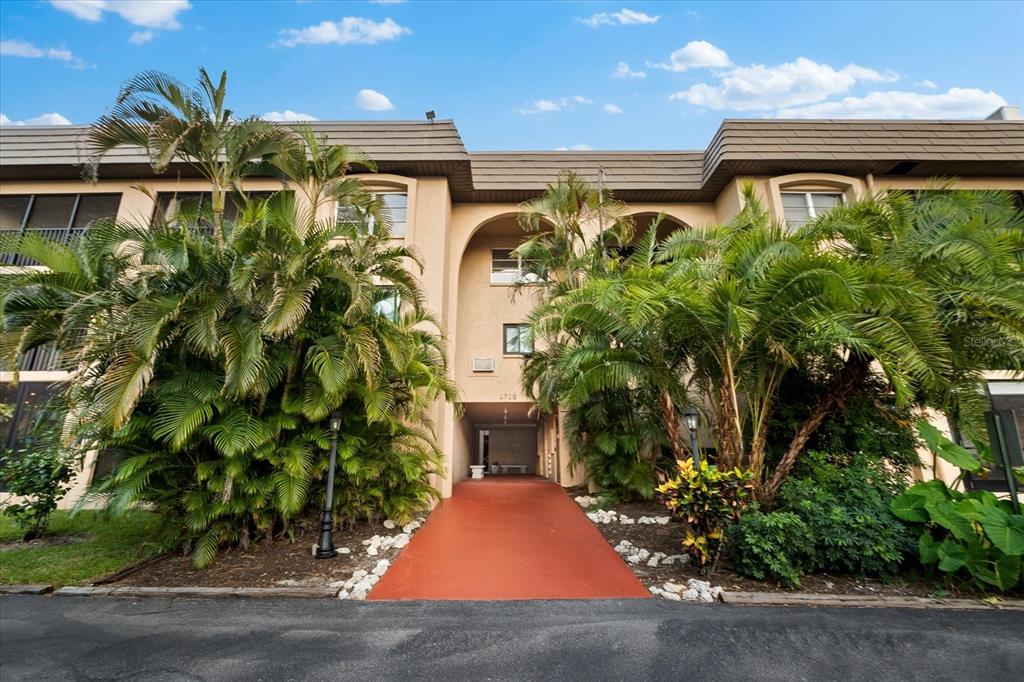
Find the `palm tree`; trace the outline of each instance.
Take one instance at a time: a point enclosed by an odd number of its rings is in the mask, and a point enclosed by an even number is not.
[[[847,319],[848,335],[837,341],[846,361],[829,388],[799,426],[769,485],[775,491],[814,431],[858,389],[876,361],[884,367],[896,360],[913,360],[904,356],[907,346],[918,344],[927,362],[912,369],[919,380],[913,386],[900,382],[898,374],[887,376],[898,395],[948,412],[974,442],[985,442],[982,414],[987,407],[977,387],[983,383],[983,371],[993,369],[1024,371],[1024,217],[1016,211],[1011,197],[1001,192],[954,191],[941,185],[915,194],[889,192],[834,210],[803,228],[803,238],[865,268],[874,275],[874,298]],[[916,322],[907,319],[910,311],[917,311]]]
[[[143,71],[124,84],[110,112],[104,115],[89,129],[88,146],[92,158],[86,169],[87,178],[95,179],[103,156],[119,146],[134,146],[145,150],[156,173],[164,173],[173,160],[184,161],[210,183],[214,234],[218,244],[223,241],[222,228],[226,197],[232,191],[241,192],[240,180],[265,170],[264,158],[278,149],[280,143],[287,138],[287,131],[256,117],[237,118],[225,105],[228,73],[222,72],[216,86],[202,67],[196,86],[190,87],[168,75],[157,71]]]
[[[68,382],[67,436],[121,452],[124,461],[93,491],[117,511],[145,501],[182,523],[182,535],[194,546],[196,564],[209,564],[219,546],[282,530],[311,500],[311,482],[324,474],[329,436],[322,423],[334,409],[344,412],[346,429],[341,435],[339,512],[349,516],[387,511],[400,518],[423,508],[434,494],[426,476],[438,469],[439,454],[425,410],[439,398],[455,399],[441,340],[410,265],[418,266],[418,254],[388,242],[388,222],[372,196],[346,174],[352,164],[373,165],[360,151],[330,146],[305,129],[280,143],[268,158],[286,181],[308,196],[305,203],[286,190],[242,205],[234,223],[222,222],[216,244],[199,228],[211,218],[209,209],[186,210],[150,226],[107,220],[95,222],[80,241],[67,247],[32,235],[18,239],[9,250],[36,258],[49,269],[3,275],[3,351],[7,360],[42,343],[55,342],[75,372]],[[354,208],[359,220],[317,220],[315,208],[327,200]],[[386,297],[401,300],[399,315],[381,316],[377,305]]]

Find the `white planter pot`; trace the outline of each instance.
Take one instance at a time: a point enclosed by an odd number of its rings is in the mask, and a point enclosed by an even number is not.
[[[484,479],[484,466],[480,465],[471,465],[470,467],[472,479]]]

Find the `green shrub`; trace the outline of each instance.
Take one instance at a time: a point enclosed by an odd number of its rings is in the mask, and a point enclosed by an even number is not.
[[[905,487],[886,463],[861,455],[848,458],[829,457],[821,453],[808,453],[801,465],[800,475],[788,479],[775,499],[775,509],[771,512],[748,512],[731,532],[728,543],[730,563],[741,574],[760,580],[770,578],[787,585],[797,585],[802,575],[818,571],[862,575],[892,575],[914,550],[913,533],[889,510],[892,499]]]
[[[7,492],[23,499],[19,503],[3,505],[4,513],[12,518],[22,531],[24,540],[31,540],[43,534],[48,526],[50,515],[69,488],[69,482],[74,474],[76,457],[60,444],[58,431],[46,427],[38,433],[22,448],[6,451],[0,458],[0,477],[4,480]]]
[[[883,462],[860,454],[845,461],[815,453],[807,453],[803,467],[807,474],[787,480],[776,499],[776,509],[796,514],[807,526],[814,547],[808,570],[863,575],[892,575],[906,557],[913,552],[913,537],[907,528],[890,510],[891,500],[906,487]]]
[[[674,516],[683,522],[686,534],[682,544],[695,559],[703,566],[717,558],[725,529],[739,518],[751,497],[754,485],[752,472],[738,469],[722,470],[704,460],[698,470],[690,459],[677,461],[677,475],[656,488],[661,500]]]
[[[992,586],[1003,591],[1010,590],[1021,581],[1024,556],[1024,516],[1014,514],[1010,500],[1001,500],[988,491],[961,492],[946,485],[943,481],[936,479],[916,484],[891,502],[891,510],[919,533],[918,548],[920,562],[928,569],[938,571],[954,579],[967,579],[982,590]],[[932,452],[964,471],[980,472],[981,464],[973,454],[946,438],[927,422],[919,422],[918,430]]]
[[[799,586],[801,577],[809,570],[813,549],[810,540],[812,535],[810,529],[799,516],[790,512],[777,512],[765,513],[758,510],[748,510],[728,532],[728,545],[731,566],[740,574],[759,580],[773,579],[786,586]]]

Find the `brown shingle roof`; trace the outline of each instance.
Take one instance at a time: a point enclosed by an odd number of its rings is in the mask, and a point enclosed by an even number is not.
[[[685,201],[700,191],[703,160],[703,152],[641,151],[588,152],[500,152],[470,153],[473,174],[474,194],[484,201],[522,200],[540,193],[563,170],[574,170],[589,182],[597,183],[600,168],[604,169],[606,186],[618,195],[636,201],[648,200]]]
[[[447,176],[455,199],[463,201],[517,201],[539,194],[561,169],[573,169],[595,182],[599,168],[604,168],[607,186],[622,199],[633,201],[688,201],[713,199],[730,178],[739,175],[775,175],[799,172],[827,172],[851,175],[899,173],[916,176],[1024,176],[1024,121],[806,120],[724,120],[706,151],[467,152],[452,120],[415,121],[314,122],[309,124],[331,142],[359,146],[378,162],[381,171],[413,176]],[[87,126],[11,127],[0,128],[0,179],[77,178],[86,154],[84,140]],[[101,177],[146,177],[152,174],[147,158],[139,150],[127,148],[109,153],[100,169]]]
[[[781,120],[777,119],[727,120],[720,125],[707,150],[703,178],[705,186],[723,185],[728,178],[740,174],[775,174],[810,171],[856,174],[871,173],[885,175],[904,162],[917,162],[906,174],[918,176],[945,175],[1024,175],[1024,121],[986,120],[972,121],[902,120]]]

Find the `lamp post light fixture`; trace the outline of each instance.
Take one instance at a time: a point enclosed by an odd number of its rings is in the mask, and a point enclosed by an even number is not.
[[[333,544],[332,534],[333,526],[333,499],[337,449],[337,439],[341,424],[341,414],[338,410],[330,415],[331,445],[325,503],[320,526],[320,538],[315,554],[315,559],[326,559],[336,556],[336,551]]]
[[[698,410],[691,405],[684,412],[684,421],[690,435],[690,442],[695,468],[699,470],[701,465],[697,438],[697,431],[700,421],[700,414]]]

